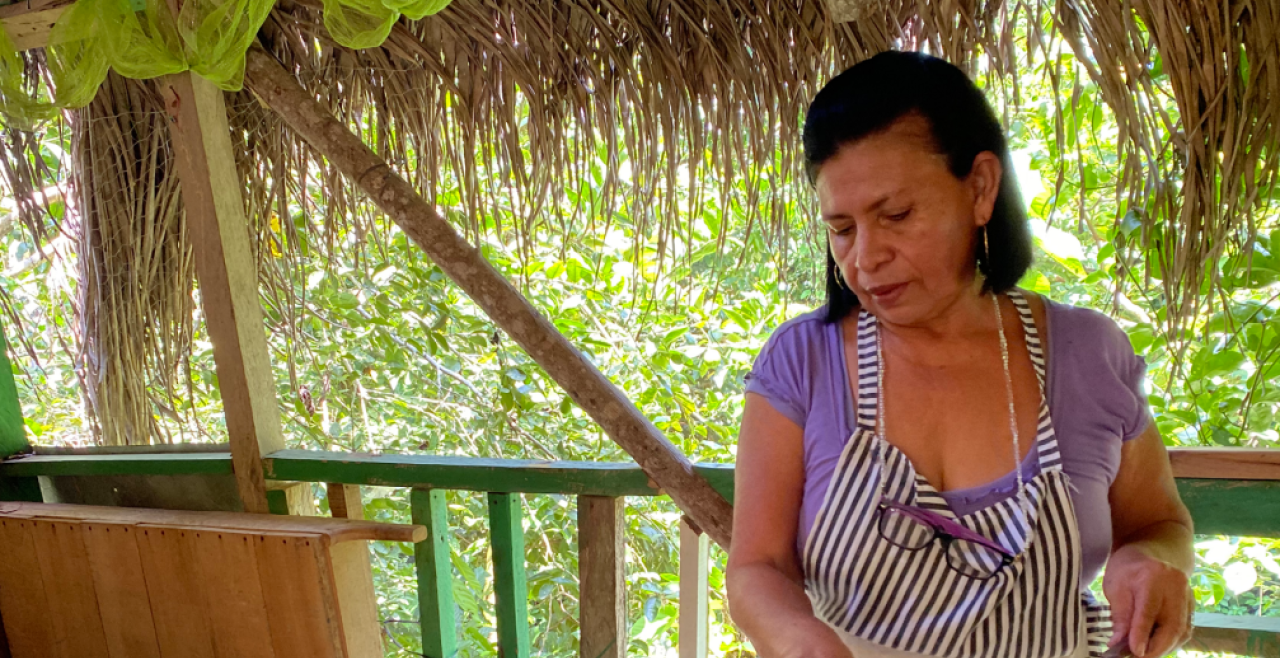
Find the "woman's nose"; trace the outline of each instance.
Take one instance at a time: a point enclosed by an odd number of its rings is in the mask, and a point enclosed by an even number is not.
[[[891,255],[887,245],[876,230],[859,231],[854,245],[855,269],[865,272],[873,272],[889,260]]]

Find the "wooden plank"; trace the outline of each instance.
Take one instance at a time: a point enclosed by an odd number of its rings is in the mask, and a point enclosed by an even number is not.
[[[46,654],[63,658],[108,658],[108,652],[93,579],[85,548],[81,524],[56,521],[39,521],[32,524],[36,552],[49,606],[49,613],[53,629],[53,641]]]
[[[242,532],[272,533],[324,534],[334,543],[362,540],[378,540],[412,542],[426,538],[426,529],[420,526],[363,521],[352,521],[319,517],[258,515],[222,512],[198,512],[35,503],[8,502],[0,504],[0,517],[61,519],[132,524],[151,527],[159,526],[201,529],[213,526]]]
[[[232,475],[232,465],[230,453],[177,454],[117,454],[95,455],[30,455],[8,460],[0,464],[0,477],[73,476],[162,475],[190,475],[197,474]]]
[[[256,547],[259,576],[267,613],[273,647],[277,656],[305,656],[309,658],[338,658],[346,656],[332,566],[326,554],[325,537],[319,536],[266,535],[257,537]]]
[[[286,450],[268,455],[264,460],[264,469],[268,479],[327,482],[375,486],[401,486],[451,490],[496,491],[527,493],[556,493],[618,497],[659,495],[660,491],[636,464],[630,463],[489,459],[427,455],[367,454],[296,450]],[[698,464],[694,469],[722,494],[732,494],[733,469],[731,464]]]
[[[709,610],[709,542],[706,535],[695,530],[683,517],[680,522],[679,567],[680,571],[679,592],[680,611],[679,616],[679,658],[706,658],[708,654]]]
[[[1220,534],[1244,536],[1280,537],[1280,481],[1242,481],[1207,479],[1182,479],[1177,481],[1178,490],[1183,501],[1191,512],[1197,534]]]
[[[329,506],[332,517],[356,520],[361,520],[365,518],[360,488],[358,485],[348,485],[337,483],[327,483],[326,487]]]
[[[69,7],[74,4],[74,0],[29,0],[0,7],[0,23],[9,35],[16,49],[20,51],[43,47],[47,44],[54,24]]]
[[[84,542],[102,621],[109,657],[114,658],[161,658],[160,650],[136,537],[139,531],[130,525],[82,523]]]
[[[419,612],[423,651],[425,658],[454,658],[457,654],[457,633],[453,592],[450,537],[444,491],[414,488],[410,496],[413,523],[426,526],[428,538],[414,545],[414,554],[418,588]]]
[[[585,658],[627,658],[628,634],[625,581],[625,498],[615,497],[579,496],[578,501],[578,520],[579,543],[578,550],[579,579],[580,657]]]
[[[518,494],[502,493],[489,493],[488,497],[496,611],[499,658],[528,658],[530,650],[527,603],[528,597],[521,504]]]
[[[1280,617],[1259,617],[1251,615],[1230,615],[1218,613],[1195,613],[1193,639],[1183,648],[1200,651],[1262,657],[1280,656]]]
[[[1169,449],[1169,454],[1175,477],[1189,479],[1271,480],[1280,481],[1280,450],[1255,450],[1231,448],[1209,448],[1190,447]]]
[[[140,559],[142,563],[162,658],[215,658],[213,633],[198,570],[195,546],[195,531],[152,528],[139,528],[137,538]]]
[[[382,658],[384,654],[381,625],[378,618],[377,600],[373,587],[371,566],[367,545],[363,542],[348,542],[330,546],[330,557],[348,658]]]
[[[33,528],[34,522],[26,520],[0,519],[0,584],[0,611],[3,615],[4,628],[12,658],[47,658],[47,651],[54,643],[54,634],[48,602],[38,560]]]
[[[204,596],[204,607],[210,623],[216,656],[220,658],[276,658],[257,562],[255,534],[226,531],[197,530],[186,534],[192,541],[195,560],[195,572]]]
[[[196,267],[207,330],[212,344],[238,486],[246,512],[269,513],[260,457],[285,448],[258,290],[257,274],[234,156],[223,92],[206,79],[188,72],[162,78],[156,82],[171,116],[170,129],[186,215],[195,249]]]
[[[686,456],[667,439],[611,381],[506,279],[436,209],[435,203],[423,199],[413,184],[406,180],[298,83],[296,77],[256,43],[246,54],[245,86],[262,102],[392,219],[498,326],[520,345],[571,398],[664,489],[674,502],[716,541],[727,549],[731,538],[732,506],[695,471]]]

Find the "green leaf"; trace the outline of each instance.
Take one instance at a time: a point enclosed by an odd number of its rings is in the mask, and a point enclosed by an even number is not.
[[[1036,271],[1029,271],[1019,283],[1019,287],[1040,294],[1048,295],[1051,291],[1050,283],[1043,273]]]
[[[1204,360],[1204,367],[1203,374],[1207,377],[1212,377],[1225,375],[1234,371],[1241,366],[1245,359],[1243,355],[1233,350],[1226,350],[1220,352],[1214,353]]]
[[[357,296],[349,292],[341,291],[333,295],[329,300],[330,304],[339,308],[346,310],[354,309],[360,304]]]

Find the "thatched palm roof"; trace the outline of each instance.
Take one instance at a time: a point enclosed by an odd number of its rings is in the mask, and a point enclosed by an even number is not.
[[[457,218],[474,237],[488,208],[514,208],[517,235],[598,227],[624,206],[663,249],[686,238],[688,208],[672,190],[691,185],[690,196],[730,198],[740,177],[761,181],[744,204],[762,229],[778,235],[794,224],[785,202],[808,193],[799,181],[799,123],[810,98],[830,75],[884,48],[929,49],[988,77],[1008,100],[1016,100],[1018,63],[1050,61],[1049,44],[1061,36],[1101,89],[1119,124],[1123,181],[1116,193],[1138,211],[1145,241],[1155,244],[1174,326],[1201,306],[1200,277],[1230,243],[1245,244],[1261,191],[1274,184],[1280,130],[1280,0],[1135,0],[1132,4],[1100,0],[1012,3],[989,1],[813,0],[456,0],[434,17],[398,21],[381,47],[352,51],[329,38],[319,0],[280,0],[260,32],[260,40],[339,116],[359,128],[370,144],[432,199],[455,187],[460,191]],[[180,386],[181,363],[191,336],[192,249],[185,236],[160,98],[150,83],[111,76],[89,107],[66,115],[75,136],[77,214],[73,230],[81,239],[83,343],[92,403],[107,443],[145,441],[153,394]],[[259,258],[267,295],[289,295],[293,222],[271,223],[294,206],[324,214],[326,226],[384,230],[361,210],[359,196],[246,91],[227,98],[249,210],[263,254],[282,253],[285,259]],[[31,135],[9,128],[3,175],[17,198],[29,200],[42,181]],[[599,192],[569,204],[565,190],[593,188],[586,154],[609,153]],[[1180,113],[1166,116],[1151,70],[1157,59],[1169,77]],[[317,182],[327,187],[327,206],[314,210],[303,188]],[[38,204],[21,207],[32,230],[38,230]],[[33,76],[43,71],[39,51],[27,54]],[[700,172],[713,172],[722,183],[705,190]],[[631,171],[619,171],[624,151]],[[151,382],[128,374],[151,372]]]

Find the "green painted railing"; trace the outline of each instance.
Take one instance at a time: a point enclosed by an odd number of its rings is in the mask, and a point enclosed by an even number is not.
[[[522,658],[529,655],[526,581],[522,556],[524,543],[519,494],[564,494],[580,496],[580,506],[631,496],[662,495],[645,474],[634,464],[505,460],[413,455],[366,455],[289,450],[266,456],[263,469],[268,480],[410,488],[413,522],[427,526],[430,538],[415,547],[424,653],[433,658],[455,656],[457,643],[444,490],[464,490],[488,493],[500,654],[506,658]],[[125,453],[115,454],[28,455],[0,463],[0,494],[39,491],[33,484],[40,476],[117,476],[232,475],[229,453]],[[1178,479],[1178,487],[1194,518],[1198,533],[1280,537],[1280,479],[1230,479],[1220,476]],[[581,606],[583,656],[626,656],[626,619],[618,619],[622,552],[607,539],[592,540],[602,545],[588,545],[588,537],[621,537],[621,513],[613,519],[605,507],[605,514],[594,514],[592,523],[617,524],[606,532],[583,532],[579,552],[583,576]],[[1196,617],[1198,647],[1255,656],[1280,656],[1280,619],[1203,614]],[[701,626],[692,632],[682,632],[681,658],[706,655],[706,567],[706,541],[685,527],[682,533],[682,574],[693,582],[681,582],[682,598],[693,610],[680,621]],[[727,464],[696,466],[717,490],[733,499],[733,469]],[[1190,456],[1183,454],[1177,463],[1185,463]],[[588,584],[585,572],[596,574]],[[1186,470],[1203,475],[1204,468]]]

